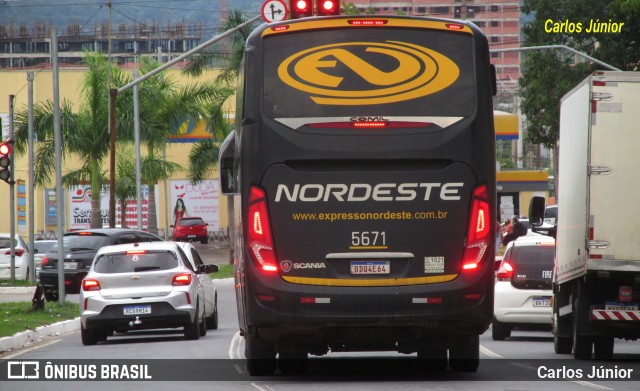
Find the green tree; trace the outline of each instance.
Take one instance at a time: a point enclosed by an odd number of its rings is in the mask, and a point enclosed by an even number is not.
[[[208,118],[210,107],[218,104],[229,96],[229,89],[213,82],[201,83],[191,83],[187,85],[180,85],[164,71],[153,76],[140,85],[140,119],[141,139],[146,143],[147,153],[142,162],[142,176],[149,187],[149,197],[148,228],[151,233],[158,233],[155,201],[155,185],[162,180],[166,180],[181,167],[177,164],[166,161],[161,157],[161,152],[165,148],[168,136],[178,130],[180,124],[189,119],[194,120],[201,118]],[[140,74],[145,74],[157,68],[159,64],[148,58],[143,57],[139,66]]]
[[[357,6],[353,3],[345,3],[343,7],[343,14],[346,15],[356,15],[360,14],[360,11]]]
[[[115,86],[125,85],[129,77],[118,69],[109,65],[104,55],[97,53],[86,53],[84,61],[88,68],[82,80],[80,87],[82,101],[79,112],[74,112],[71,102],[62,100],[60,109],[63,158],[73,155],[83,162],[82,167],[67,174],[63,178],[65,184],[76,184],[80,181],[88,181],[91,186],[91,218],[90,227],[98,228],[103,226],[100,205],[100,192],[103,182],[101,167],[109,152],[109,143],[104,141],[109,139],[108,126],[108,81],[110,72]],[[51,182],[56,171],[53,122],[54,104],[51,100],[34,104],[34,132],[39,142],[34,153],[34,172],[35,184],[41,186]],[[26,150],[28,127],[28,112],[26,108],[17,113],[15,139],[17,152],[22,153]],[[121,112],[131,105],[130,95],[125,94],[119,102],[117,110]],[[130,132],[122,125],[116,129],[118,139],[123,140],[130,138]]]
[[[630,70],[638,66],[640,59],[640,50],[637,36],[640,20],[640,0],[523,0],[522,13],[535,15],[535,19],[524,25],[522,29],[525,39],[524,46],[532,46],[562,44],[592,56],[617,67]],[[563,50],[546,50],[524,53],[521,67],[523,75],[519,81],[522,102],[521,109],[528,122],[527,141],[536,144],[541,144],[556,151],[554,167],[557,171],[560,99],[590,73],[603,67],[582,60]],[[625,22],[629,29],[617,34],[600,33],[596,34],[586,32],[591,20],[609,21]],[[582,23],[582,30],[562,28],[560,24],[567,21],[574,24]]]
[[[209,128],[212,132],[212,139],[203,141],[195,145],[190,154],[189,159],[190,163],[188,177],[192,182],[196,183],[206,178],[209,173],[215,169],[218,161],[220,144],[231,130],[223,116],[222,107],[223,101],[219,101],[217,105],[210,105],[208,118]],[[224,83],[228,86],[234,85],[239,73],[244,53],[246,41],[254,27],[248,25],[232,34],[230,38],[231,53],[224,52],[224,45],[214,46],[212,50],[202,53],[194,58],[192,63],[185,70],[186,74],[197,75],[202,73],[205,66],[215,59],[222,59],[222,68],[217,80]],[[248,16],[240,11],[235,10],[230,12],[229,17],[223,24],[222,29],[225,32],[235,28],[249,20]],[[230,242],[234,243],[234,234],[235,212],[233,201],[233,197],[227,197],[227,209],[229,222],[228,227]],[[229,263],[233,262],[234,255],[232,244]],[[229,87],[229,97],[233,90]]]

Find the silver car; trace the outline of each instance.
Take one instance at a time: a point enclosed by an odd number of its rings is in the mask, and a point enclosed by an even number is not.
[[[214,265],[201,265],[197,270],[192,266],[183,250],[174,242],[149,242],[108,246],[102,247],[97,253],[87,276],[83,279],[80,295],[81,317],[81,337],[83,345],[92,345],[105,340],[115,331],[184,327],[185,338],[195,340],[206,334],[206,327],[204,289],[198,277],[199,272],[207,274],[218,268]]]
[[[204,291],[206,326],[209,329],[218,329],[217,291],[214,282],[206,273],[199,273],[198,276],[203,287]],[[190,242],[176,242],[183,250],[187,256],[193,268],[196,270],[200,269],[204,263],[197,250]],[[218,265],[207,265],[216,273],[218,269]]]

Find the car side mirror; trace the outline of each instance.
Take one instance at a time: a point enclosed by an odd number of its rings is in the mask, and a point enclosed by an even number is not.
[[[212,264],[203,264],[198,266],[198,272],[208,274],[218,272],[219,268],[218,269],[218,265]]]

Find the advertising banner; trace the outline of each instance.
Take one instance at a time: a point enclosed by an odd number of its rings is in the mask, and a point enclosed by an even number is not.
[[[69,187],[70,207],[69,214],[70,230],[85,229],[90,228],[91,212],[91,187],[88,185],[78,185]],[[102,186],[100,207],[103,223],[103,227],[109,227],[109,186]],[[127,227],[137,227],[137,203],[135,199],[127,200],[125,213],[126,223]],[[142,219],[143,229],[148,229],[148,186],[143,184],[142,191]],[[116,202],[116,226],[121,226],[121,221],[122,209],[120,203]],[[158,215],[158,195],[156,191],[156,215]]]
[[[218,181],[211,179],[207,179],[198,184],[193,184],[188,180],[170,180],[170,207],[172,219],[171,225],[175,225],[176,218],[187,217],[201,217],[208,225],[208,231],[219,231],[219,196]]]

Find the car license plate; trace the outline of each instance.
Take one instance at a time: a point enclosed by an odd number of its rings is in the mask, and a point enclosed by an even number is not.
[[[390,261],[352,261],[350,265],[351,274],[390,274]]]
[[[77,269],[78,267],[78,262],[64,262],[64,269],[66,270]]]
[[[188,238],[196,238],[197,235],[187,235]]]
[[[551,305],[551,298],[549,297],[534,297],[533,300],[533,307],[550,307]]]
[[[124,315],[134,315],[147,314],[151,314],[151,306],[149,305],[142,305],[138,306],[125,306],[123,307],[123,311]]]
[[[624,304],[616,302],[606,302],[605,305],[605,310],[620,311],[637,311],[639,308],[638,303],[626,303]]]

